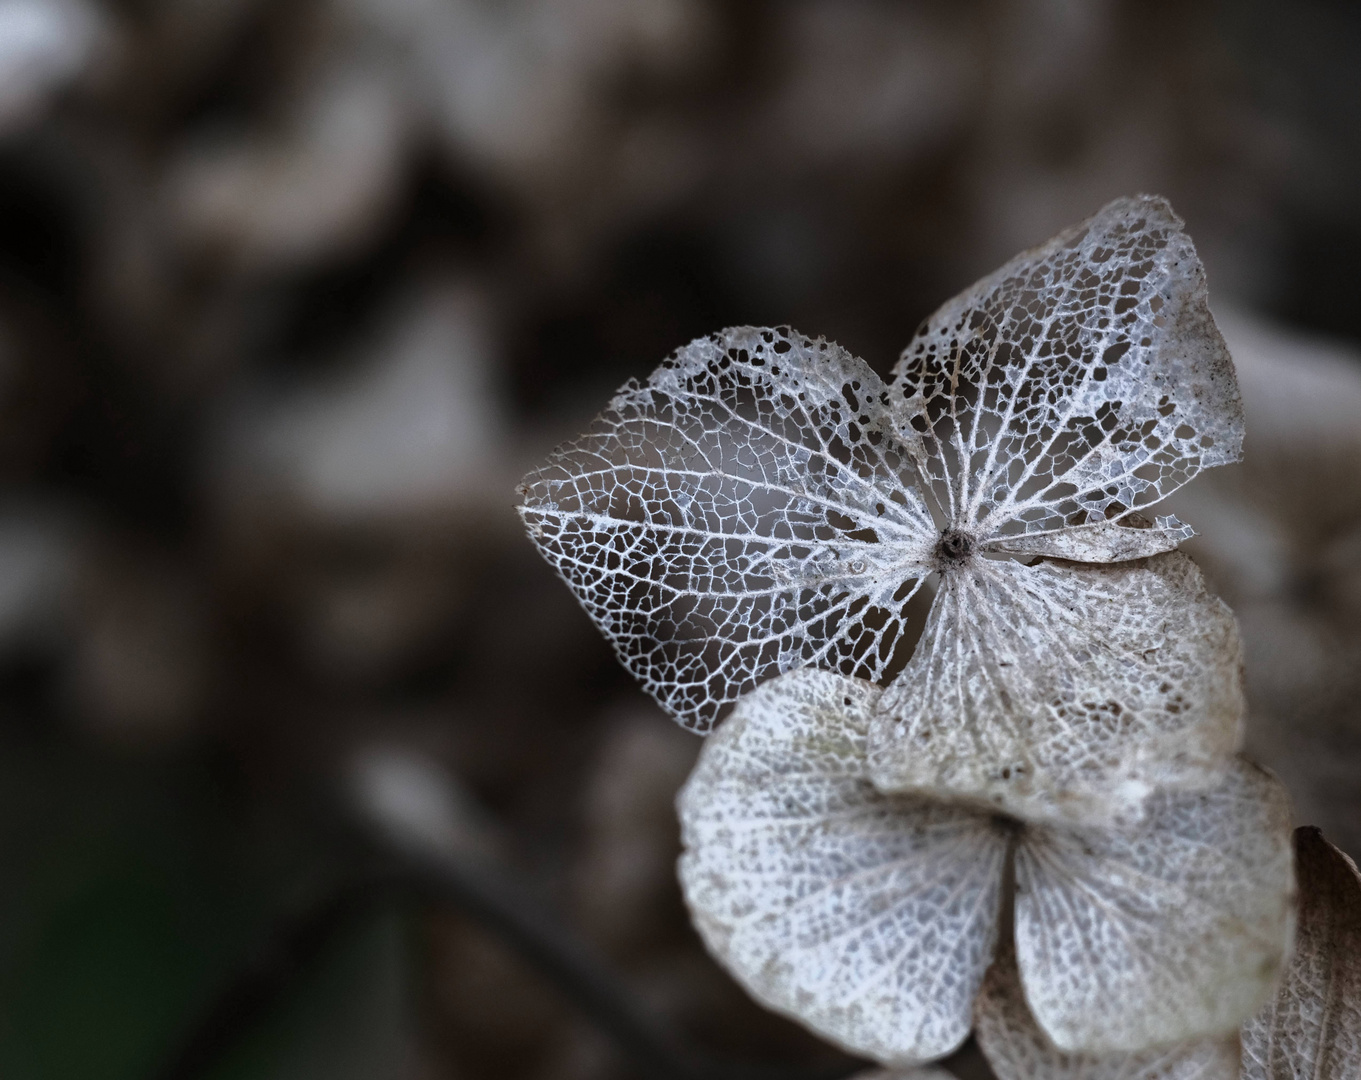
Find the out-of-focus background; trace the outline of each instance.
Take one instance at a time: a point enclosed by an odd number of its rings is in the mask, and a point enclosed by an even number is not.
[[[1208,268],[1212,303],[1239,362],[1250,424],[1247,463],[1198,480],[1174,508],[1202,531],[1192,548],[1243,623],[1252,708],[1250,748],[1291,786],[1300,818],[1361,855],[1361,10],[1340,0],[940,0],[0,0],[0,1074],[10,1080],[229,1078],[612,1080],[645,1075],[576,968],[545,976],[542,953],[586,956],[612,995],[699,1054],[786,1073],[846,1069],[849,1060],[751,1004],[698,946],[674,884],[674,795],[699,746],[644,698],[521,533],[511,506],[520,474],[597,412],[615,387],[695,336],[734,323],[783,323],[837,340],[883,372],[932,307],[1005,259],[1124,193],[1162,192],[1184,217]],[[381,884],[401,860],[471,873],[445,889]]]

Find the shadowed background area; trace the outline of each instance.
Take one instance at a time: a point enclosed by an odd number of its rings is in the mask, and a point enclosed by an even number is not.
[[[973,4],[830,0],[0,0],[0,1074],[15,1080],[238,1078],[581,1080],[673,1075],[836,1076],[854,1063],[748,1000],[703,953],[678,897],[673,798],[699,747],[643,696],[519,530],[513,486],[554,444],[578,432],[626,377],[643,377],[674,347],[726,324],[785,324],[836,340],[883,372],[934,306],[1004,260],[1125,193],[1164,193],[1185,220],[1208,268],[1212,303],[1240,366],[1249,427],[1246,463],[1202,478],[1171,507],[1202,532],[1190,547],[1244,625],[1252,751],[1290,785],[1300,820],[1361,855],[1361,28],[1361,14],[1345,3],[984,0]],[[968,1051],[951,1067],[982,1076]]]

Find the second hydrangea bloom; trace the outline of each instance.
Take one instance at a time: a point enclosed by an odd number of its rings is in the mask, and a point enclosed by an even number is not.
[[[994,955],[1009,855],[1015,868],[1014,939],[1026,999],[1050,1041],[1065,1051],[1129,1051],[1234,1031],[1267,997],[1290,941],[1292,886],[1289,809],[1283,789],[1264,772],[1236,759],[1218,786],[1202,793],[1154,795],[1142,819],[1097,828],[1023,824],[974,805],[883,794],[870,780],[868,736],[880,690],[862,680],[806,669],[779,677],[742,699],[727,724],[711,738],[679,801],[685,847],[680,876],[694,919],[711,950],[757,998],[853,1050],[887,1062],[915,1063],[944,1055],[960,1043],[971,1028],[974,999]]]

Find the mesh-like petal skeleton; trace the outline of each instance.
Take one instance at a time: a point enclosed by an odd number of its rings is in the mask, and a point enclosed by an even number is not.
[[[757,999],[849,1049],[888,1063],[915,1063],[943,1056],[959,1044],[970,1030],[973,1003],[997,942],[1009,856],[1014,865],[1014,942],[1027,1001],[1049,1040],[1066,1053],[1132,1051],[1234,1032],[1267,998],[1291,937],[1292,883],[1289,804],[1275,779],[1236,758],[1218,787],[1201,793],[1158,793],[1149,798],[1145,817],[1109,828],[1022,824],[971,805],[881,793],[868,777],[868,728],[881,691],[870,682],[803,668],[775,678],[740,700],[729,721],[711,737],[679,798],[684,847],[679,873],[691,916],[710,950]]]
[[[1036,1024],[1025,1001],[1014,957],[1005,947],[988,973],[975,1006],[975,1030],[981,1046],[999,1080],[1214,1080],[1343,1080],[1361,1075],[1361,876],[1352,860],[1325,840],[1317,828],[1301,827],[1294,836],[1298,900],[1297,927],[1292,955],[1272,999],[1241,1028],[1241,1069],[1239,1037],[1203,1039],[1151,1051],[1097,1055],[1067,1055],[1056,1049]]]
[[[1190,529],[1168,517],[1151,524],[1138,515],[1203,469],[1238,459],[1243,425],[1232,363],[1207,308],[1203,270],[1180,222],[1161,198],[1114,201],[1091,219],[1016,259],[945,305],[919,329],[886,386],[865,363],[832,344],[782,330],[734,329],[693,342],[664,362],[645,384],[628,383],[585,436],[560,448],[524,482],[521,512],[531,536],[649,692],[686,726],[705,732],[737,697],[779,672],[809,665],[886,683],[903,666],[907,603],[933,572],[941,574],[927,635],[883,702],[889,718],[874,731],[877,779],[896,790],[967,793],[1028,817],[1090,820],[1125,812],[1150,789],[1212,785],[1237,743],[1241,714],[1236,631],[1227,610],[1205,594],[1193,569],[1089,568],[1079,591],[1056,563],[1018,563],[1034,556],[1099,564],[1147,558],[1174,548]]]
[[[1274,999],[1243,1028],[1243,1080],[1341,1080],[1361,1075],[1361,877],[1354,862],[1324,839],[1316,828],[1297,829],[1295,842],[1299,895],[1298,929],[1294,952]]]
[[[1149,1050],[1098,1054],[1068,1054],[1055,1048],[1035,1021],[1026,1002],[1012,950],[1002,947],[997,960],[989,970],[975,1005],[975,1031],[980,1047],[999,1080],[1199,1080],[1240,1080],[1240,1041],[1237,1033],[1206,1039],[1197,1039]]]

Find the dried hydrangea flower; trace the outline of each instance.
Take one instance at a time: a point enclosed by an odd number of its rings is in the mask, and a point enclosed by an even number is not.
[[[1144,1051],[1097,1054],[1071,1054],[1058,1050],[1039,1027],[1027,1006],[1013,951],[1004,947],[988,972],[975,1005],[975,1030],[979,1045],[999,1080],[1199,1080],[1239,1080],[1240,1049],[1238,1033],[1207,1039],[1198,1039]]]
[[[865,364],[836,346],[785,331],[738,328],[698,340],[667,359],[645,384],[628,383],[586,435],[561,447],[522,486],[527,529],[647,690],[686,726],[705,732],[737,697],[776,673],[810,665],[882,682],[900,665],[908,601],[934,571],[941,575],[928,632],[888,698],[893,721],[875,730],[879,782],[916,791],[961,791],[1025,816],[1087,819],[1124,813],[1152,788],[1213,785],[1237,741],[1242,709],[1236,632],[1228,611],[1206,595],[1194,570],[1090,566],[1082,579],[1050,561],[1031,568],[1016,560],[1040,556],[1102,564],[1143,558],[1173,549],[1190,531],[1170,517],[1151,524],[1136,515],[1207,467],[1238,459],[1243,425],[1232,363],[1207,308],[1204,274],[1193,247],[1165,200],[1142,197],[1115,201],[1089,220],[1016,259],[942,307],[916,334],[886,386]],[[966,747],[969,770],[946,775]]]
[[[1159,793],[1149,798],[1145,817],[1115,828],[1022,824],[981,806],[881,793],[868,776],[868,729],[882,690],[865,681],[807,668],[777,677],[740,700],[729,720],[710,738],[679,800],[685,849],[679,872],[693,920],[710,950],[757,999],[849,1049],[889,1063],[915,1063],[945,1055],[967,1036],[977,990],[994,955],[1009,855],[1014,861],[1014,935],[1025,995],[1048,1038],[1068,1052],[1134,1050],[1234,1030],[1266,1000],[1290,938],[1292,894],[1289,812],[1284,790],[1268,775],[1236,758],[1219,787],[1202,793]]]
[[[1243,1080],[1341,1080],[1361,1075],[1361,877],[1354,862],[1324,839],[1318,829],[1307,827],[1296,830],[1295,845],[1299,891],[1298,924],[1294,952],[1275,998],[1243,1028]]]

